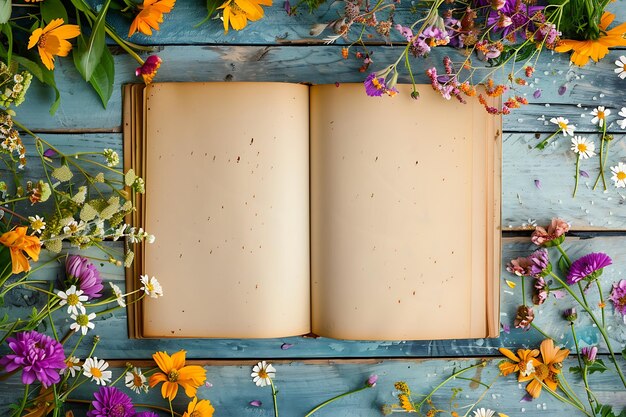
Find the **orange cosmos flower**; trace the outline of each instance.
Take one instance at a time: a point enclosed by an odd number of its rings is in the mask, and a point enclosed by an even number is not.
[[[80,36],[80,27],[77,25],[65,25],[63,19],[60,18],[52,20],[44,29],[38,28],[33,31],[29,39],[28,50],[37,45],[38,51],[42,61],[48,70],[54,70],[54,55],[61,56],[67,56],[72,48],[72,44],[66,40]]]
[[[264,11],[260,5],[272,6],[272,0],[228,0],[217,9],[224,9],[223,16],[223,21],[225,33],[228,33],[229,28],[229,24],[236,30],[242,30],[247,24],[247,20],[254,21],[261,19],[264,15]]]
[[[30,270],[30,265],[24,253],[31,257],[34,261],[38,260],[41,247],[39,238],[35,236],[27,236],[26,233],[27,227],[17,227],[13,230],[5,233],[0,236],[0,243],[9,248],[12,262],[12,272],[16,274],[21,272]]]
[[[555,347],[552,339],[545,339],[541,344],[540,349],[543,362],[536,366],[533,379],[526,387],[527,392],[534,398],[539,397],[542,389],[542,382],[554,392],[558,385],[557,375],[561,372],[562,362],[569,354],[569,349],[562,349]]]
[[[184,413],[182,417],[212,417],[214,412],[214,408],[208,400],[202,400],[198,402],[198,400],[195,396],[188,406],[188,410]]]
[[[527,381],[533,378],[532,375],[535,371],[535,367],[542,363],[535,358],[539,355],[539,350],[535,349],[531,350],[527,349],[518,349],[517,356],[512,352],[505,348],[500,348],[499,352],[514,362],[502,362],[499,366],[502,375],[506,376],[515,372],[519,372],[518,380],[521,382]]]
[[[588,63],[590,57],[593,61],[597,62],[609,53],[609,47],[622,46],[626,46],[626,40],[623,36],[626,32],[626,23],[623,23],[610,30],[606,30],[615,18],[614,14],[605,11],[600,22],[601,35],[598,39],[592,40],[561,40],[555,50],[558,52],[566,52],[573,50],[570,60],[575,64],[582,67]]]
[[[139,6],[140,11],[136,16],[130,26],[128,36],[131,36],[138,31],[146,35],[151,36],[152,34],[152,29],[159,30],[159,23],[163,23],[163,14],[170,12],[174,6],[176,0],[144,0],[143,5]]]
[[[161,391],[163,398],[167,398],[171,401],[176,397],[179,385],[184,389],[187,396],[191,397],[195,397],[197,388],[205,382],[206,378],[206,372],[201,366],[185,366],[185,358],[186,352],[182,350],[170,356],[165,352],[156,352],[153,356],[153,358],[162,372],[153,374],[148,381],[151,388],[163,381]]]

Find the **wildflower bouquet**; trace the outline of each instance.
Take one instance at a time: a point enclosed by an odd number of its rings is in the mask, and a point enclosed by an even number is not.
[[[69,153],[36,135],[16,120],[15,108],[24,100],[32,75],[0,62],[0,82],[5,86],[0,111],[0,158],[4,167],[0,173],[0,306],[7,300],[24,304],[23,291],[29,292],[31,314],[12,317],[6,312],[0,320],[0,380],[19,373],[24,388],[22,400],[12,410],[13,415],[43,416],[54,410],[56,416],[77,388],[90,381],[102,386],[108,385],[113,377],[108,364],[94,353],[99,338],[92,336],[97,323],[96,317],[135,302],[146,296],[156,298],[164,293],[155,277],[141,276],[141,289],[125,294],[114,282],[105,287],[98,266],[110,263],[119,266],[131,264],[134,256],[129,243],[154,242],[154,236],[123,222],[133,208],[134,194],[145,192],[145,183],[130,170],[125,172],[119,168],[120,158],[116,150],[108,149]],[[47,281],[38,272],[50,267],[65,270],[56,281]],[[117,395],[108,390],[99,394],[106,398]],[[83,359],[77,358],[78,352],[87,353]]]
[[[468,97],[477,97],[488,112],[495,114],[508,114],[511,110],[527,103],[527,99],[516,90],[529,84],[540,55],[545,49],[566,52],[573,50],[572,61],[578,65],[585,65],[590,58],[597,61],[606,55],[609,47],[626,45],[626,23],[608,30],[614,16],[604,10],[609,0],[571,0],[540,2],[533,0],[486,0],[452,1],[436,0],[416,4],[413,9],[417,16],[413,22],[398,22],[396,16],[396,2],[381,0],[373,4],[359,0],[347,0],[341,17],[312,27],[311,34],[318,35],[330,28],[334,33],[324,39],[330,44],[342,38],[351,43],[341,51],[345,59],[349,57],[351,47],[356,49],[355,57],[362,60],[361,72],[367,72],[374,59],[362,39],[371,37],[370,28],[387,41],[402,39],[404,47],[396,60],[375,72],[371,72],[365,81],[366,93],[371,96],[392,95],[397,93],[395,86],[401,72],[405,71],[414,87],[412,97],[416,98],[420,95],[416,88],[415,59],[427,57],[436,47],[447,46],[459,49],[463,53],[444,56],[441,67],[430,67],[426,72],[433,88],[446,99],[454,98],[462,102]],[[497,108],[488,105],[484,94],[491,96],[506,96],[501,107]],[[485,93],[478,93],[476,86],[485,84]],[[352,30],[358,33],[355,40],[349,40]],[[499,83],[495,81],[498,69],[502,72]],[[535,99],[541,95],[540,90],[535,90]]]

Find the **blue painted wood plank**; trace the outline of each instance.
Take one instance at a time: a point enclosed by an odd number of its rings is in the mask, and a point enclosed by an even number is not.
[[[164,60],[155,81],[275,81],[321,83],[350,82],[362,82],[366,75],[358,71],[360,61],[342,59],[339,46],[167,46],[159,54]],[[610,118],[610,131],[621,131],[615,122],[619,108],[626,103],[625,81],[615,77],[613,61],[625,52],[615,51],[598,64],[579,69],[569,67],[567,56],[546,54],[539,60],[538,69],[530,85],[516,92],[527,96],[531,104],[516,110],[503,120],[506,132],[554,132],[554,126],[548,122],[551,117],[562,116],[569,118],[581,132],[593,132],[597,130],[590,122],[589,112],[597,105],[606,105],[614,110]],[[57,82],[62,93],[61,105],[55,116],[49,116],[48,110],[53,98],[53,92],[34,81],[26,101],[18,110],[18,119],[33,130],[65,132],[70,131],[119,131],[121,124],[121,84],[139,81],[133,74],[137,63],[125,55],[115,57],[116,71],[114,92],[107,109],[103,109],[99,99],[82,80],[68,59],[59,59],[56,72]],[[439,64],[449,50],[437,49],[426,59],[415,63],[418,82],[429,83],[424,73],[425,69]],[[376,70],[397,58],[400,49],[387,47],[372,47],[376,63],[370,69]],[[542,96],[537,100],[531,96],[536,89],[542,89]],[[568,87],[563,97],[557,94],[561,84]],[[400,81],[409,82],[407,76],[403,74]],[[220,103],[207,103],[209,109]],[[506,77],[507,73],[499,73],[498,77]],[[415,107],[419,111],[419,101]]]
[[[99,335],[101,339],[97,350],[110,359],[147,359],[154,351],[164,349],[170,351],[185,348],[190,358],[244,359],[257,357],[274,358],[318,358],[323,357],[364,358],[387,357],[446,357],[498,355],[497,347],[530,346],[540,342],[544,336],[534,330],[512,329],[510,333],[502,333],[500,338],[490,339],[436,341],[344,341],[325,338],[308,338],[298,337],[267,339],[153,339],[131,340],[127,339],[127,322],[124,308],[98,317],[95,328],[87,336]],[[626,248],[623,244],[623,237],[599,237],[581,240],[575,238],[567,239],[565,246],[573,259],[593,251],[604,251],[613,258],[614,265],[606,268],[601,280],[606,299],[612,283],[626,278],[622,273],[626,268]],[[526,238],[504,238],[503,245],[501,285],[501,322],[512,327],[516,308],[522,301],[520,279],[507,272],[504,267],[509,260],[521,256],[528,256],[536,247]],[[536,322],[543,331],[561,343],[573,347],[568,324],[562,317],[563,310],[573,306],[571,298],[558,299],[550,297],[546,303],[535,308]],[[7,296],[7,304],[0,312],[8,311],[12,317],[28,315],[33,306],[46,300],[35,298],[24,298],[30,292],[20,290]],[[623,324],[622,316],[614,310],[611,303],[607,303],[606,313],[614,348],[620,352],[626,344],[626,328]],[[602,343],[589,318],[581,311],[577,326],[579,335],[586,345]],[[114,282],[123,289],[123,269],[106,263],[102,269],[105,280]],[[55,268],[49,268],[35,275],[35,279],[55,280],[64,277],[60,266]],[[72,322],[63,310],[54,315],[58,332],[65,333]],[[592,305],[596,305],[599,298],[593,287],[587,295]],[[532,279],[526,278],[527,298],[531,299]],[[84,356],[88,351],[90,343],[85,343],[76,353]],[[517,286],[513,290],[505,284],[505,279],[515,282]],[[280,349],[284,342],[294,345],[288,350]],[[110,249],[121,248],[120,242],[110,244]],[[555,270],[558,258],[553,255],[552,260]],[[91,256],[97,255],[97,251],[90,249]],[[78,339],[73,334],[70,343]],[[110,294],[110,289],[106,286],[106,295]]]
[[[382,406],[398,403],[393,385],[398,381],[405,381],[411,389],[414,401],[418,402],[453,372],[478,363],[478,359],[456,359],[446,360],[423,360],[339,361],[313,361],[273,362],[277,371],[274,382],[278,390],[277,398],[280,416],[303,416],[316,405],[336,395],[361,387],[371,374],[380,376],[376,386],[335,402],[316,413],[315,417],[368,417],[381,416]],[[197,393],[199,399],[209,399],[215,408],[215,416],[228,417],[250,417],[273,416],[271,393],[269,387],[256,387],[250,378],[251,368],[257,361],[238,361],[205,365],[211,387],[201,386]],[[469,371],[462,376],[493,386],[483,397],[478,407],[484,407],[515,417],[548,415],[557,417],[582,416],[581,412],[556,400],[545,392],[533,402],[519,402],[525,393],[525,384],[519,384],[513,375],[506,377],[499,376],[497,365],[501,358],[487,360],[484,368]],[[432,397],[434,405],[441,409],[472,415],[473,406],[485,392],[484,386],[467,379],[455,379]],[[599,401],[613,406],[618,413],[626,404],[626,392],[615,374],[608,371],[603,374],[596,373],[590,376],[590,383]],[[0,413],[6,413],[8,403],[20,397],[22,387],[18,379],[13,377],[2,384],[6,388],[0,391]],[[162,399],[158,387],[145,394],[136,395],[121,384],[116,385],[138,403],[147,403],[168,408],[167,401]],[[576,394],[586,403],[582,382],[566,370],[577,363],[575,357],[571,356],[564,361],[564,374]],[[93,392],[99,388],[94,382],[86,382],[70,398],[91,401]],[[188,399],[181,390],[173,403],[175,412],[185,412]],[[85,405],[68,403],[69,408],[74,410],[76,417],[84,416]],[[261,408],[248,405],[251,400],[261,400]],[[453,388],[461,390],[455,399],[451,400]],[[113,379],[122,373],[121,368],[114,368]],[[426,412],[429,408],[426,404],[421,411]]]

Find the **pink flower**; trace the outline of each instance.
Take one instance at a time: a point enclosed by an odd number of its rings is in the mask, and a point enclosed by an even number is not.
[[[553,218],[551,223],[547,231],[542,227],[537,226],[531,237],[532,242],[537,245],[547,247],[559,245],[564,241],[564,234],[568,232],[570,227],[568,223],[561,219],[557,218]]]
[[[613,302],[615,309],[624,316],[626,316],[626,280],[620,280],[618,283],[614,283],[609,299]]]
[[[150,55],[143,64],[141,67],[136,68],[135,75],[138,76],[142,76],[143,80],[146,85],[150,84],[156,75],[159,68],[161,64],[162,60],[159,56],[155,55]]]

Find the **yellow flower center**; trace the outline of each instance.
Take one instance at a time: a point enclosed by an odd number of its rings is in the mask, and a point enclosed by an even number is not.
[[[41,229],[44,225],[44,223],[40,220],[36,220],[31,223],[31,227],[33,230],[37,230]]]
[[[549,375],[550,371],[548,367],[544,364],[539,364],[535,369],[535,374],[537,378],[538,379],[542,381]]]
[[[38,47],[39,47],[43,49],[45,48],[46,42],[47,34],[42,34],[38,42]]]
[[[599,119],[603,119],[605,118],[605,114],[604,111],[598,111],[597,116]]]
[[[190,415],[190,417],[202,417],[202,413],[200,411],[197,410],[193,411]]]
[[[263,379],[268,378],[268,374],[265,369],[262,369],[258,372],[258,376]]]
[[[153,292],[154,290],[154,285],[152,283],[148,282],[146,285],[146,290],[149,292]]]
[[[171,370],[168,374],[168,381],[171,382],[177,382],[178,378],[179,378],[179,374],[177,370]]]
[[[561,122],[558,123],[559,128],[563,130],[566,130],[568,126],[567,125],[567,124],[561,121]]]
[[[75,306],[79,304],[80,302],[79,297],[75,294],[69,294],[67,297],[67,303],[71,306]]]
[[[91,372],[92,376],[96,378],[100,378],[102,377],[102,373],[100,369],[93,367],[92,369],[91,367]]]
[[[76,319],[76,323],[80,325],[81,326],[86,326],[89,324],[89,320],[88,316],[84,314],[79,314]]]
[[[577,146],[577,150],[578,149],[580,153],[583,153],[587,151],[587,145],[583,143],[579,143]]]
[[[624,65],[623,63],[622,70],[625,71],[626,71],[626,62]]]
[[[625,180],[626,178],[626,172],[623,171],[619,171],[616,175],[619,181],[620,180]]]
[[[376,77],[375,76],[372,80],[372,83],[376,89],[380,90],[384,88],[383,87],[381,83],[380,83]]]
[[[143,382],[141,377],[137,374],[134,374],[133,383],[134,386],[137,387],[141,387],[143,386]]]

